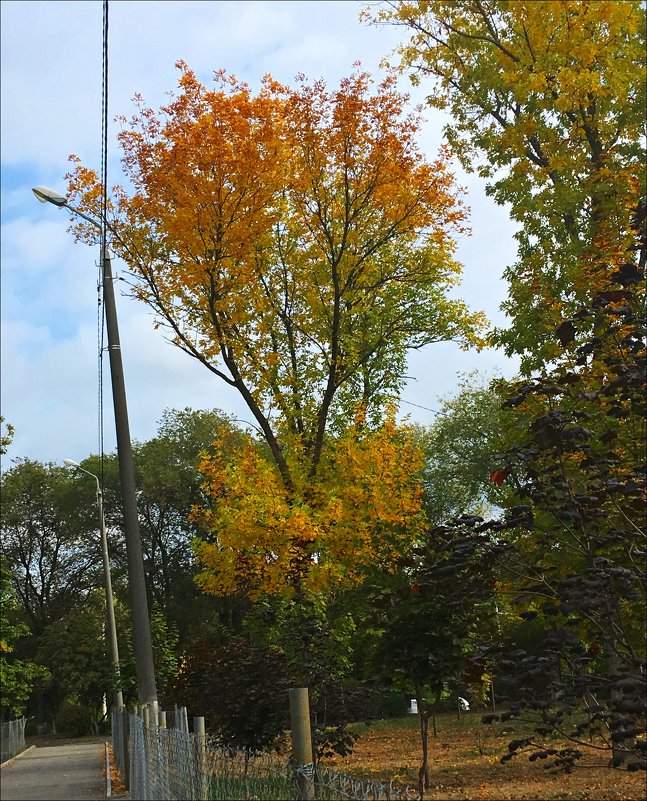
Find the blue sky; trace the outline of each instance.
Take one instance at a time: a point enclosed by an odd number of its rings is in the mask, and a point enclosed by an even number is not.
[[[76,2],[1,0],[1,165],[2,169],[1,382],[1,413],[15,428],[14,442],[2,462],[5,469],[12,459],[25,457],[59,463],[65,458],[80,460],[98,449],[98,250],[74,242],[67,230],[68,216],[53,206],[38,204],[30,190],[36,183],[64,191],[69,154],[76,153],[87,166],[99,169],[101,136],[102,1]],[[122,183],[114,116],[133,112],[132,96],[139,91],[149,106],[160,107],[177,84],[176,60],[183,59],[207,85],[214,71],[221,68],[256,87],[264,73],[291,84],[298,73],[326,80],[331,87],[351,72],[355,61],[380,78],[379,62],[398,42],[401,30],[371,27],[357,20],[363,4],[352,0],[293,2],[194,2],[111,0],[109,7],[109,184]],[[122,294],[123,282],[117,282],[117,301],[132,438],[142,441],[152,437],[166,408],[220,408],[243,421],[250,417],[236,393],[162,338],[145,306]],[[485,196],[483,181],[456,169],[472,210],[473,235],[460,241],[458,255],[464,266],[463,284],[456,294],[499,326],[506,322],[498,308],[507,291],[500,274],[515,258],[514,230],[505,211]],[[411,354],[401,410],[417,422],[430,423],[435,415],[419,407],[438,408],[440,398],[454,394],[460,375],[475,370],[512,376],[517,366],[497,351],[464,352],[449,342]],[[419,141],[431,159],[442,140],[442,116],[426,110],[427,121]],[[116,448],[107,362],[104,371],[104,448],[108,453]],[[432,90],[429,84],[413,89],[405,77],[400,84],[418,104]],[[125,266],[117,260],[113,266],[118,276]]]

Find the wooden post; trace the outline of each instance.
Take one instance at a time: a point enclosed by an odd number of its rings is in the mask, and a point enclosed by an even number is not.
[[[161,789],[162,798],[170,798],[168,790],[170,769],[169,750],[169,743],[166,728],[166,712],[160,709],[158,711],[158,729],[157,733],[158,743],[158,762],[159,778]]]
[[[207,772],[206,747],[206,740],[205,721],[204,717],[193,717],[193,729],[196,741],[196,758],[195,762],[196,766],[197,779],[196,784],[197,798],[204,801],[209,797],[208,793],[209,783]]]
[[[314,801],[314,770],[308,692],[308,688],[290,688],[289,694],[292,746],[292,759],[297,781],[297,800],[302,801]]]

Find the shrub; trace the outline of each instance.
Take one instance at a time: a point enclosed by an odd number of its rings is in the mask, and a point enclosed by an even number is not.
[[[190,716],[204,716],[207,729],[224,744],[243,748],[262,749],[277,746],[279,737],[289,725],[288,670],[286,659],[278,649],[265,646],[255,647],[240,638],[230,637],[220,646],[214,647],[204,643],[195,643],[190,654],[185,655],[180,668],[170,682],[166,700],[186,706]]]
[[[94,721],[92,712],[88,707],[72,702],[66,701],[61,706],[55,720],[56,730],[59,733],[77,737],[92,734]]]

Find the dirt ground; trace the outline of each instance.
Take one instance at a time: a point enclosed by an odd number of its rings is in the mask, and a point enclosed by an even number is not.
[[[440,801],[487,799],[491,801],[561,801],[565,799],[593,801],[644,801],[647,797],[646,772],[631,773],[607,768],[608,757],[590,749],[580,749],[586,752],[579,766],[569,775],[544,769],[542,761],[529,762],[527,755],[521,755],[504,764],[500,764],[499,758],[508,751],[508,743],[518,735],[507,725],[479,726],[480,713],[464,715],[460,726],[454,716],[444,716],[439,720],[437,738],[430,737],[430,789],[425,792],[425,798]],[[417,787],[417,778],[421,757],[420,736],[415,717],[410,720],[376,724],[364,730],[351,756],[326,762],[334,769],[366,776],[395,779],[399,782]]]
[[[60,746],[79,743],[95,743],[100,744],[111,740],[111,735],[103,735],[79,737],[67,737],[63,735],[55,734],[45,734],[26,737],[26,743],[28,747],[33,745],[39,747]]]

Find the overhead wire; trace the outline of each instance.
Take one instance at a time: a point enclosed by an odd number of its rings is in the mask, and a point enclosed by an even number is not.
[[[399,402],[425,410],[437,414],[441,413],[438,410],[425,406],[405,400],[400,397]]]
[[[108,160],[107,156],[108,140],[108,0],[104,0],[103,5],[102,38],[102,67],[101,142],[101,180],[103,188],[101,212],[101,248],[99,264],[99,278],[97,286],[98,296],[98,319],[97,324],[98,338],[98,443],[100,459],[101,486],[103,490],[104,468],[103,363],[105,335],[105,318],[103,288],[103,263],[107,248],[107,213],[108,191]]]

